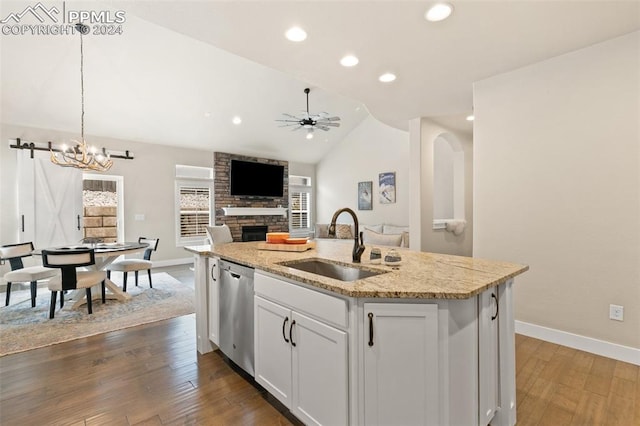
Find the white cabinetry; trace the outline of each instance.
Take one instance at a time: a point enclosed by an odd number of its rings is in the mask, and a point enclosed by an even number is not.
[[[364,331],[363,335],[364,369],[364,425],[389,425],[393,424],[414,425],[437,425],[439,420],[438,391],[438,304],[426,304],[364,303]]]
[[[479,369],[478,373],[479,387],[479,425],[488,425],[494,416],[498,407],[498,390],[499,376],[498,353],[499,346],[498,333],[498,319],[499,315],[498,296],[498,288],[496,287],[485,291],[478,296],[478,309],[479,315],[478,328],[478,361]]]
[[[219,258],[211,258],[209,262],[209,287],[208,291],[209,301],[209,310],[208,314],[209,328],[209,340],[219,346],[220,330],[219,304],[220,296],[220,277]]]
[[[212,303],[209,286],[212,284],[210,273],[210,265],[218,261],[214,258],[210,258],[205,256],[195,256],[195,295],[194,300],[196,325],[197,351],[202,354],[212,351],[214,348],[211,342],[210,323],[210,319],[217,321],[218,303]]]
[[[345,301],[317,292],[256,272],[254,282],[256,294],[254,303],[255,315],[255,380],[291,410],[293,414],[307,424],[328,425],[347,425],[349,420],[348,373],[348,356],[347,333],[322,321],[329,314],[346,308]],[[346,311],[340,315],[346,318]]]
[[[498,409],[491,423],[494,426],[512,426],[516,424],[516,400],[515,363],[515,322],[513,308],[513,280],[510,280],[494,289],[498,295],[498,306],[499,310],[498,319],[498,390]]]

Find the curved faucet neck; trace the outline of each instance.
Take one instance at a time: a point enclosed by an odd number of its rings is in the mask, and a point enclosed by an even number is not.
[[[356,241],[358,237],[358,235],[359,225],[357,216],[355,212],[351,209],[349,208],[341,208],[335,212],[331,220],[331,224],[334,228],[335,227],[337,218],[341,213],[346,212],[350,214],[354,221],[355,235]]]
[[[332,218],[331,223],[329,227],[329,233],[331,236],[335,236],[335,231],[336,221],[338,217],[341,213],[345,212],[349,213],[352,217],[354,222],[354,246],[352,254],[352,259],[354,263],[360,263],[362,253],[364,252],[365,248],[362,242],[362,237],[359,231],[359,224],[358,219],[356,213],[352,209],[348,208],[341,208],[335,212]]]

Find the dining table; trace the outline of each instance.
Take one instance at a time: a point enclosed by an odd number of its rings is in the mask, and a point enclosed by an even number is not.
[[[95,263],[84,268],[95,271],[103,271],[120,256],[142,252],[150,245],[146,243],[132,242],[115,242],[113,243],[84,243],[48,248],[47,251],[62,252],[71,249],[94,249],[95,257]],[[105,277],[106,298],[118,300],[124,302],[132,298],[132,296],[124,291],[110,279]],[[65,299],[73,301],[72,308],[77,308],[86,302],[86,292],[83,290],[73,290]],[[99,286],[92,290],[92,299],[101,299],[101,290]]]

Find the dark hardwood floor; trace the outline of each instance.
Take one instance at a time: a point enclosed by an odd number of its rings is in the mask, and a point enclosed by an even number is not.
[[[226,362],[219,351],[198,356],[195,343],[195,317],[190,315],[6,356],[0,358],[0,425],[278,425],[299,424],[280,404]],[[519,335],[516,340],[518,425],[640,425],[640,367]]]
[[[4,425],[190,425],[293,424],[271,404],[265,393],[253,385],[227,364],[219,352],[198,356],[195,344],[195,315],[182,317],[68,342],[0,358],[0,424]]]

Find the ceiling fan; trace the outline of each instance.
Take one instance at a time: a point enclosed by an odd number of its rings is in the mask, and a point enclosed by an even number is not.
[[[282,114],[288,118],[284,119],[279,119],[275,121],[285,123],[278,127],[291,127],[296,126],[292,130],[294,131],[302,129],[307,129],[307,139],[311,139],[316,128],[326,131],[330,130],[330,127],[339,127],[341,123],[337,123],[341,118],[336,116],[330,117],[328,112],[321,112],[317,114],[309,114],[309,97],[310,89],[305,87],[304,92],[306,95],[306,104],[307,108],[301,117],[285,113]]]

